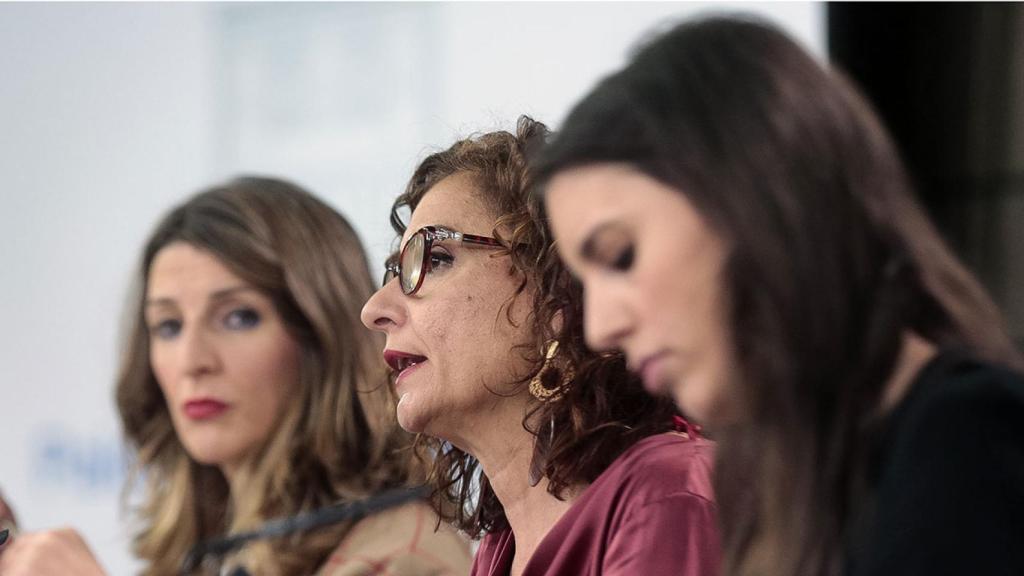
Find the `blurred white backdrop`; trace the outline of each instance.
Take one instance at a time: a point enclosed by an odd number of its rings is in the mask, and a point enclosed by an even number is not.
[[[112,574],[130,574],[138,569],[128,550],[132,529],[119,497],[126,467],[113,397],[122,311],[143,239],[163,211],[204,186],[242,172],[281,176],[306,186],[345,213],[361,234],[376,273],[393,240],[386,212],[419,158],[470,133],[509,127],[524,112],[556,128],[574,101],[602,76],[624,64],[631,46],[649,31],[703,12],[751,11],[777,22],[824,59],[824,5],[802,3],[630,3],[0,4],[0,315],[5,329],[0,335],[0,489],[17,511],[24,530],[71,525],[81,530]]]

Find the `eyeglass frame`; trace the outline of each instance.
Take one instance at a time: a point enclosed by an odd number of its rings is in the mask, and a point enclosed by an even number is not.
[[[496,248],[501,248],[505,246],[496,238],[459,232],[442,226],[431,225],[420,228],[407,240],[397,258],[391,258],[385,264],[385,270],[382,287],[387,285],[391,281],[398,277],[400,289],[407,296],[414,296],[421,287],[426,276],[431,270],[431,250],[435,241],[454,240],[463,243]],[[407,293],[401,280],[402,268],[401,263],[413,239],[416,235],[422,235],[424,239],[423,252],[420,263],[420,272],[415,286]]]

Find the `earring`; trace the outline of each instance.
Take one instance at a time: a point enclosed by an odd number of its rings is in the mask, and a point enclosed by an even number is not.
[[[546,346],[545,359],[540,371],[530,380],[529,389],[531,395],[543,402],[551,401],[562,395],[564,386],[571,381],[574,375],[574,370],[567,364],[560,370],[553,365],[553,360],[557,353],[559,344],[557,340],[550,340]],[[561,377],[556,383],[552,380],[561,372]]]

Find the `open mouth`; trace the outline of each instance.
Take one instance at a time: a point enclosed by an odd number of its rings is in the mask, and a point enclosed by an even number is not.
[[[402,372],[428,359],[424,356],[389,350],[384,351],[384,358],[387,364],[396,372]]]

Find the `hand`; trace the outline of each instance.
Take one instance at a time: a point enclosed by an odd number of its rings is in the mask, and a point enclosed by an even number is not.
[[[4,576],[106,576],[104,571],[78,532],[70,527],[61,529],[31,533],[20,533],[0,549],[0,573]]]

